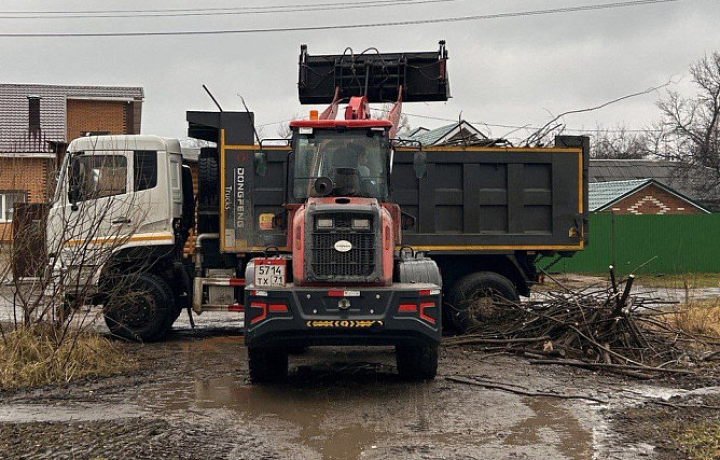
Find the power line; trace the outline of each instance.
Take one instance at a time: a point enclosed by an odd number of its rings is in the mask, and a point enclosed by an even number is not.
[[[564,127],[564,131],[581,132],[599,132],[618,133],[622,132],[631,133],[656,132],[660,130],[632,128],[622,129],[624,128],[574,128]],[[517,130],[524,129],[536,131],[542,128],[538,126],[524,125],[516,125],[491,123],[480,121],[466,121],[473,125],[479,125],[496,128],[516,129]],[[450,122],[458,123],[458,119],[447,118],[434,116],[422,115],[403,111],[402,114],[410,117],[437,121]],[[372,108],[371,110],[388,113],[388,110]]]
[[[682,0],[633,0],[604,4],[598,4],[540,10],[534,10],[519,12],[480,15],[390,22],[340,25],[312,26],[305,26],[278,28],[236,29],[194,31],[155,31],[133,32],[81,32],[59,33],[0,33],[0,38],[56,38],[79,37],[134,37],[219,35],[288,32],[299,32],[329,30],[356,29],[446,23],[532,16],[587,11],[595,11],[676,2]]]
[[[68,14],[85,13],[89,14],[100,13],[133,13],[156,12],[160,13],[169,12],[221,11],[261,10],[274,9],[308,8],[324,6],[351,5],[381,4],[400,3],[412,3],[417,0],[365,0],[361,1],[330,2],[322,3],[310,3],[287,5],[276,4],[274,5],[231,7],[213,7],[193,8],[171,9],[155,9],[133,10],[85,10],[69,11],[65,10],[61,11],[34,11],[30,10],[20,11],[7,11],[3,14]]]
[[[50,12],[5,12],[0,15],[0,19],[71,19],[104,18],[138,18],[206,16],[243,15],[272,14],[344,10],[371,8],[381,8],[398,6],[443,3],[463,1],[465,0],[372,0],[364,2],[352,2],[322,3],[299,5],[281,5],[258,7],[219,8],[195,9],[138,10],[75,11],[69,12],[54,11]]]

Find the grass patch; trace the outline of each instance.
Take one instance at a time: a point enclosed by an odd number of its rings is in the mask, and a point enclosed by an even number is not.
[[[689,334],[698,334],[708,336],[720,337],[720,299],[715,299],[711,301],[699,301],[677,306],[670,312],[660,317],[665,323]]]
[[[640,285],[647,287],[678,289],[692,289],[701,288],[720,287],[720,273],[688,273],[690,274],[644,275],[638,275],[636,281]]]
[[[137,363],[127,357],[119,347],[98,334],[82,331],[72,331],[60,341],[58,331],[48,326],[40,325],[29,327],[21,327],[14,331],[5,333],[5,342],[0,338],[0,389],[26,388],[65,383],[83,378],[107,376],[126,372],[137,368]]]
[[[674,440],[687,454],[689,459],[696,460],[708,460],[720,458],[720,421],[716,420],[714,421],[707,421],[693,424],[684,428],[679,435],[676,435]]]

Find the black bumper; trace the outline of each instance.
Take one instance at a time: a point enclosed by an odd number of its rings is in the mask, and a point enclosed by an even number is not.
[[[290,285],[280,288],[257,290],[251,284],[245,288],[245,343],[250,347],[352,345],[403,345],[420,346],[439,343],[441,336],[441,291],[439,286],[432,284],[395,284],[388,287],[356,287],[344,288],[322,287],[297,287]]]

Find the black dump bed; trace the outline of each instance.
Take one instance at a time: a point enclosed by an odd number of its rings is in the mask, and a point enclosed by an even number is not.
[[[399,204],[402,211],[414,218],[414,225],[403,231],[403,243],[433,253],[506,253],[519,250],[555,252],[581,250],[587,239],[587,172],[589,143],[587,137],[559,136],[553,148],[448,147],[426,148],[422,151],[427,155],[427,175],[417,179],[413,162],[418,149],[400,148],[395,152],[389,201]],[[221,230],[222,250],[230,252],[262,251],[267,246],[283,247],[286,243],[286,231],[272,227],[273,216],[281,214],[286,199],[288,148],[265,149],[268,164],[261,176],[255,167],[259,146],[228,146],[223,153],[222,208]]]
[[[573,251],[582,249],[587,237],[587,190],[588,140],[584,137],[563,136],[556,139],[556,146],[552,148],[443,147],[425,149],[428,170],[425,177],[417,180],[413,164],[416,150],[400,148],[395,154],[390,201],[399,204],[402,211],[414,218],[414,224],[403,232],[403,244],[435,253],[455,253],[469,251],[507,252],[516,250],[557,251]]]

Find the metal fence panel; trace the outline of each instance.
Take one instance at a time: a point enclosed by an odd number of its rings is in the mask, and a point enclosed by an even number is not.
[[[685,215],[645,215],[641,216],[629,215],[595,214],[590,216],[591,239],[588,247],[583,251],[554,265],[551,271],[559,271],[585,273],[606,273],[608,265],[613,264],[620,273],[672,274],[677,273],[710,272],[720,272],[720,213],[715,214]],[[542,268],[553,260],[544,257],[537,265]]]

